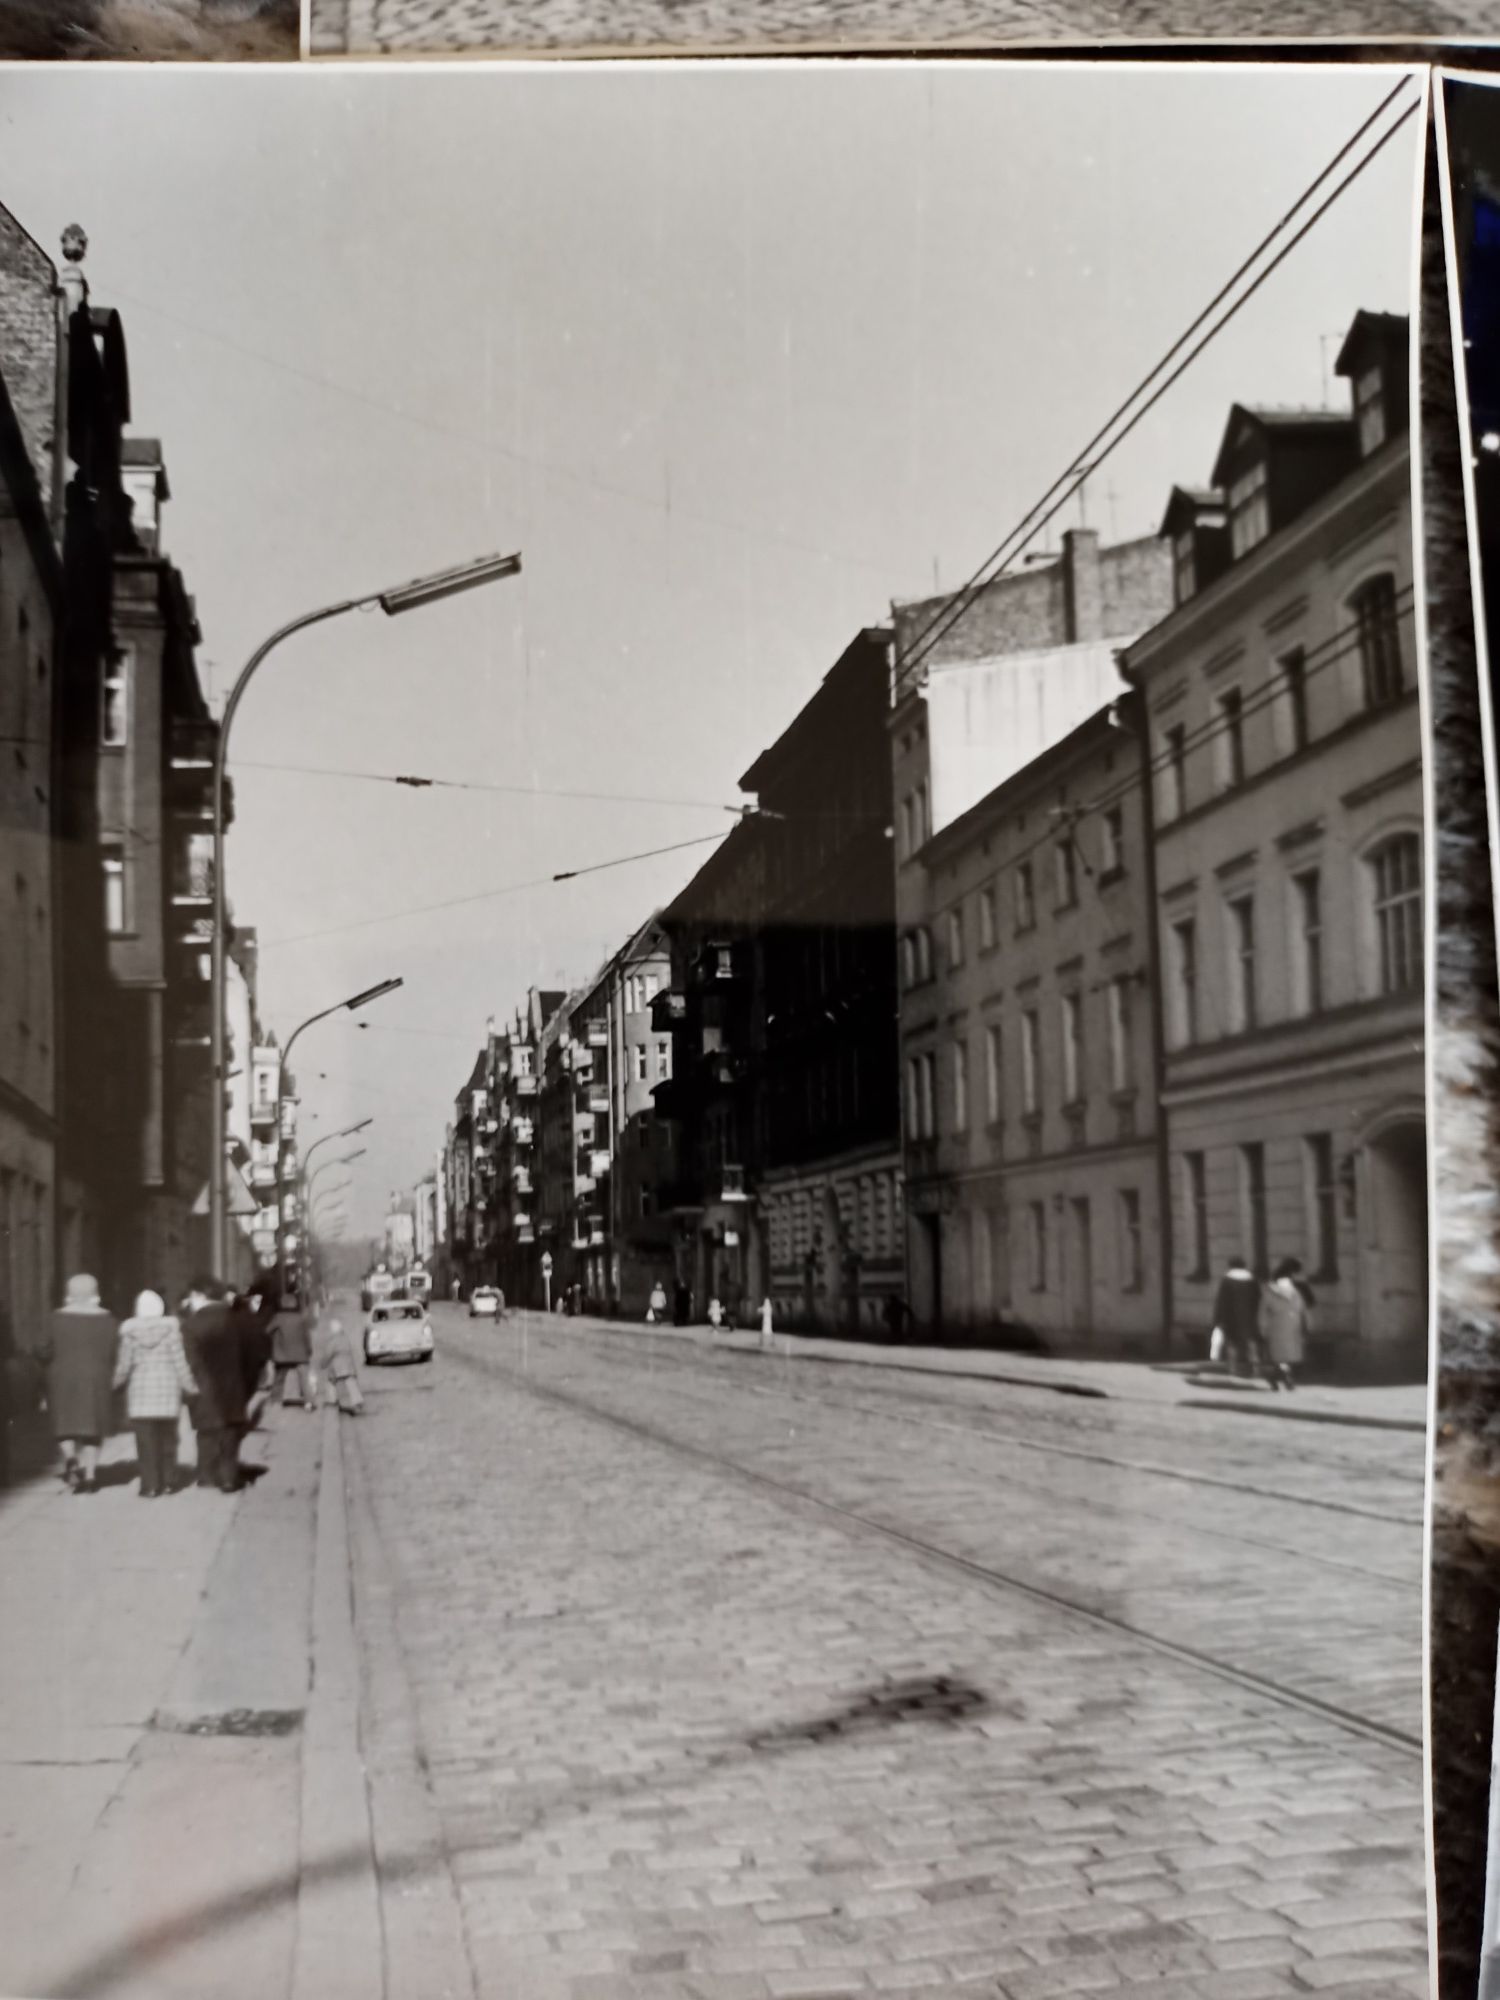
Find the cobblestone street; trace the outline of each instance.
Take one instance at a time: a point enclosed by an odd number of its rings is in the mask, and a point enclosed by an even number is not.
[[[1413,1996],[1426,1990],[1420,1688],[1421,1435],[1264,1420],[716,1351],[628,1329],[520,1317],[477,1329],[445,1307],[434,1368],[366,1375],[370,1421],[358,1428],[351,1535],[389,1570],[420,1744],[481,1994],[764,1997],[973,1989],[1027,2000],[1098,1990],[1240,1999],[1323,1991]]]

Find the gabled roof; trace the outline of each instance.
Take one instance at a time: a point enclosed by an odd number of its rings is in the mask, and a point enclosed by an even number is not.
[[[1319,408],[1248,405],[1237,403],[1232,406],[1211,476],[1214,486],[1228,486],[1227,462],[1243,438],[1247,426],[1271,437],[1295,437],[1306,440],[1334,439],[1345,433],[1352,433],[1353,419],[1346,413]]]
[[[1406,344],[1409,339],[1410,322],[1406,315],[1361,310],[1355,316],[1335,363],[1335,372],[1342,376],[1350,375],[1357,366],[1359,354],[1372,344],[1383,350]]]
[[[1225,496],[1219,488],[1197,488],[1175,485],[1172,489],[1159,532],[1163,536],[1175,533],[1179,524],[1196,523],[1201,515],[1218,513],[1222,515],[1225,505]]]

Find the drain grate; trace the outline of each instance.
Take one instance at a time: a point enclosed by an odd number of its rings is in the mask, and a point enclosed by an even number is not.
[[[304,1711],[235,1709],[218,1714],[183,1717],[175,1717],[160,1713],[153,1717],[152,1728],[158,1732],[221,1738],[271,1738],[289,1736],[301,1726]]]

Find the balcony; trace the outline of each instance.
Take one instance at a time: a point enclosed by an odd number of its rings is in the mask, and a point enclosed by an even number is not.
[[[592,1143],[596,1135],[596,1119],[592,1112],[582,1112],[575,1115],[574,1122],[574,1130],[576,1138]]]
[[[592,1195],[596,1190],[596,1182],[594,1178],[585,1172],[580,1172],[575,1176],[574,1190],[575,1195],[581,1196]]]
[[[524,1098],[532,1098],[536,1096],[538,1091],[538,1082],[535,1075],[518,1075],[512,1080],[516,1096]]]
[[[516,1195],[529,1195],[532,1191],[532,1181],[529,1166],[519,1165],[512,1169],[511,1184]]]
[[[740,1202],[747,1199],[744,1168],[740,1165],[725,1164],[720,1171],[720,1199],[725,1202]]]
[[[737,977],[732,946],[727,942],[720,940],[706,944],[696,964],[698,978],[707,983],[727,982]]]
[[[611,1170],[611,1155],[607,1149],[595,1149],[589,1155],[589,1172],[596,1180],[605,1178]]]
[[[534,1128],[532,1119],[524,1116],[515,1116],[511,1124],[511,1138],[513,1146],[517,1148],[530,1148],[534,1140]]]
[[[274,1159],[253,1159],[250,1169],[250,1182],[253,1189],[262,1190],[274,1188],[276,1180],[276,1164]]]
[[[528,1216],[516,1216],[513,1222],[515,1240],[519,1243],[529,1244],[535,1241],[535,1233],[532,1219]]]
[[[586,1026],[585,1035],[587,1046],[591,1049],[605,1049],[608,1044],[608,1036],[607,1023],[603,1020],[590,1020]]]
[[[606,1088],[592,1084],[580,1093],[580,1113],[586,1111],[593,1116],[607,1116],[610,1108],[610,1095]]]
[[[652,1028],[657,1031],[667,1031],[684,1021],[686,1017],[686,996],[681,990],[661,989],[652,999],[650,1006]]]

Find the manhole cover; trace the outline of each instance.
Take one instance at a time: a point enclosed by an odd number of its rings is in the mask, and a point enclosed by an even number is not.
[[[271,1711],[236,1709],[218,1714],[187,1717],[176,1717],[160,1714],[154,1717],[152,1727],[161,1732],[213,1737],[261,1738],[288,1736],[299,1728],[303,1718],[303,1710]]]

